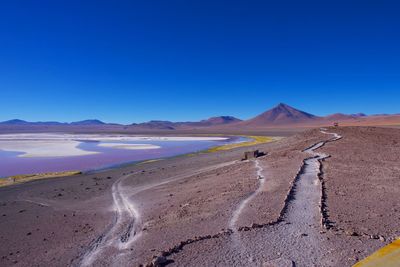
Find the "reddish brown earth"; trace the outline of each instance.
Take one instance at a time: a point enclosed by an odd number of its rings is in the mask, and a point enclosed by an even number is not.
[[[0,189],[0,266],[79,266],[85,263],[94,266],[134,266],[150,263],[153,256],[165,255],[171,266],[279,266],[279,264],[296,262],[296,266],[349,266],[390,241],[399,234],[399,217],[398,206],[399,176],[400,130],[385,128],[328,128],[341,135],[342,139],[327,143],[313,152],[332,155],[323,161],[324,203],[328,212],[324,216],[333,223],[329,230],[321,225],[321,211],[318,203],[301,200],[309,194],[323,194],[316,175],[308,174],[313,180],[311,187],[305,183],[306,176],[299,171],[310,154],[302,151],[317,143],[331,140],[332,135],[324,134],[317,128],[284,139],[278,142],[255,146],[268,154],[254,161],[240,161],[243,152],[250,148],[241,148],[230,151],[173,158],[151,163],[132,165],[99,173],[37,181]],[[115,208],[115,197],[123,199],[120,213]],[[300,207],[315,215],[302,218]],[[132,218],[128,212],[131,204],[135,211]],[[121,237],[127,238],[123,243]]]
[[[327,196],[327,204],[329,208],[329,217],[335,227],[350,232],[354,232],[361,235],[369,235],[382,236],[390,239],[400,235],[400,203],[398,199],[400,192],[400,131],[396,129],[372,128],[361,128],[351,127],[338,129],[337,132],[345,137],[340,142],[327,144],[322,150],[332,156],[324,164],[324,170],[326,178]]]

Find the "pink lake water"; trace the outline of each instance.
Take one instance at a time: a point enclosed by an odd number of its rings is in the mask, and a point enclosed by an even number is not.
[[[212,147],[234,142],[242,142],[248,140],[248,138],[242,137],[230,137],[226,140],[204,141],[206,140],[187,141],[172,141],[154,140],[132,141],[124,141],[121,143],[144,144],[148,144],[160,146],[160,149],[144,149],[138,150],[122,149],[98,146],[99,142],[80,140],[79,148],[83,150],[90,151],[101,152],[96,154],[77,156],[55,157],[18,157],[22,152],[12,152],[0,150],[0,177],[5,177],[14,175],[64,171],[72,170],[89,171],[115,167],[122,164],[132,163],[146,160],[163,158],[201,151]]]

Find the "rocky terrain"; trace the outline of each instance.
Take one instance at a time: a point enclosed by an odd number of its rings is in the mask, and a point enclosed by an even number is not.
[[[400,130],[385,128],[359,127],[340,127],[336,128],[309,130],[273,143],[254,146],[267,154],[256,159],[241,161],[243,152],[251,148],[241,148],[209,154],[198,154],[133,165],[103,172],[44,180],[0,188],[0,266],[137,266],[141,265],[204,266],[350,266],[391,241],[399,234],[398,194],[400,183],[399,175]]]

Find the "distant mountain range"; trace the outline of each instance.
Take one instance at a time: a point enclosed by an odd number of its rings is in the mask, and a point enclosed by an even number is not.
[[[18,119],[13,119],[11,120],[0,122],[1,125],[103,125],[107,124],[99,120],[86,120],[68,123],[59,122],[55,121],[47,121],[41,122],[43,121],[37,122],[30,122]]]
[[[103,128],[111,127],[116,129],[123,127],[124,129],[137,130],[166,130],[187,129],[191,129],[236,123],[237,122],[241,122],[241,120],[231,116],[219,116],[195,122],[177,122],[154,120],[142,123],[133,123],[128,125],[124,125],[115,123],[106,123],[96,119],[85,120],[67,123],[65,122],[47,121],[32,122],[16,119],[0,122],[0,130],[13,128],[18,129],[29,129],[30,126],[35,129],[42,128],[45,130],[52,129],[65,129],[88,128],[98,128],[105,127]]]
[[[142,128],[161,129],[180,129],[208,127],[212,126],[232,124],[233,123],[241,122],[243,120],[230,116],[220,116],[218,117],[212,117],[208,119],[195,122],[182,122],[160,121],[151,121],[143,123],[137,124],[131,124],[134,126]]]
[[[338,122],[343,125],[400,125],[400,114],[388,115],[389,114],[374,115],[367,115],[362,113],[350,114],[337,113],[323,117],[314,115],[297,109],[281,102],[275,107],[247,120],[243,120],[230,116],[220,116],[194,122],[176,122],[157,120],[141,123],[134,123],[129,125],[125,125],[113,123],[106,123],[96,119],[93,119],[67,123],[53,121],[43,122],[32,122],[16,119],[0,122],[0,131],[4,130],[9,132],[15,130],[29,131],[30,129],[38,131],[50,131],[54,130],[58,131],[67,130],[75,131],[92,129],[94,131],[104,129],[108,129],[111,131],[135,131],[139,132],[148,131],[155,131],[194,130],[198,129],[219,130],[250,129],[272,128],[309,127],[315,127],[325,125],[330,125],[334,122]]]

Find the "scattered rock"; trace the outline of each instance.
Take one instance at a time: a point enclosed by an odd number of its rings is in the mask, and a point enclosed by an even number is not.
[[[262,228],[262,225],[255,223],[254,222],[251,226],[251,228]]]
[[[291,260],[283,258],[276,258],[278,259],[271,260],[263,263],[262,267],[294,267],[295,265],[295,263]]]
[[[350,230],[346,230],[345,233],[346,235],[351,236],[359,236],[359,234],[354,231]]]
[[[251,228],[247,226],[242,226],[244,227],[239,227],[238,229],[239,233],[241,231],[250,231],[251,229]]]
[[[167,262],[167,261],[166,257],[162,256],[154,256],[150,266],[155,267],[159,267],[164,266]]]

